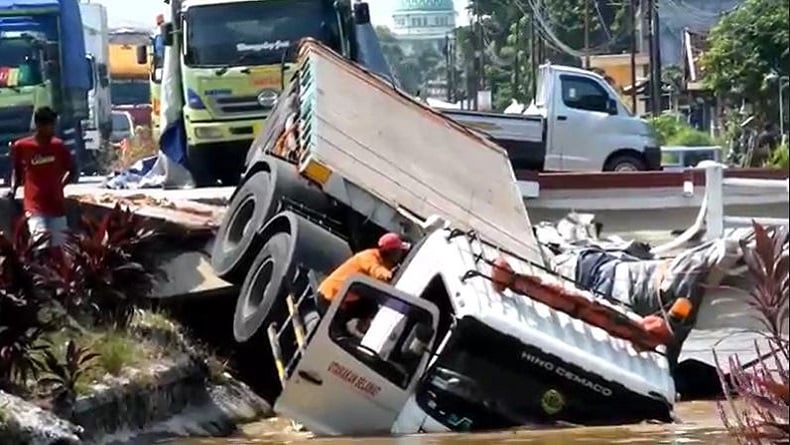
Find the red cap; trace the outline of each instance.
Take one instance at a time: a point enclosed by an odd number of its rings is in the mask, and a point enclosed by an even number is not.
[[[383,251],[398,250],[407,250],[410,248],[410,244],[403,241],[399,235],[395,233],[387,233],[379,238],[378,243],[378,248]]]

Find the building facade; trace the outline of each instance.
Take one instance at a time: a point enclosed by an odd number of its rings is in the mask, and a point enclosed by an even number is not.
[[[442,51],[444,47],[446,38],[451,35],[455,25],[455,12],[453,0],[397,0],[392,16],[394,25],[392,31],[405,53],[413,53],[425,49],[432,48],[438,51]]]

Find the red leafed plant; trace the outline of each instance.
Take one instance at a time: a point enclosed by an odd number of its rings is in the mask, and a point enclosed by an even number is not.
[[[124,210],[117,206],[97,221],[83,218],[83,231],[70,235],[66,248],[67,263],[58,271],[68,292],[67,305],[71,312],[75,309],[89,309],[98,324],[111,324],[122,327],[128,323],[136,307],[144,304],[153,287],[155,266],[153,259],[152,242],[156,237],[156,233],[143,227],[129,210]]]
[[[788,253],[788,231],[785,227],[770,229],[754,223],[754,241],[741,243],[745,263],[754,283],[753,289],[749,292],[750,304],[758,311],[765,326],[767,348],[755,346],[759,361],[746,369],[736,356],[728,358],[730,373],[728,378],[721,370],[722,366],[716,357],[720,377],[727,403],[719,405],[720,414],[726,427],[740,443],[761,443],[788,444],[790,440],[790,374],[787,366],[790,361],[790,345],[787,332],[790,299],[789,286],[790,257]]]
[[[53,273],[36,259],[35,252],[44,243],[44,239],[33,242],[27,229],[26,220],[20,219],[15,225],[11,240],[0,234],[0,388],[11,390],[15,386],[23,385],[29,376],[35,376],[40,364],[36,359],[34,353],[45,348],[39,342],[43,334],[54,328],[52,320],[46,320],[43,311],[53,295]]]

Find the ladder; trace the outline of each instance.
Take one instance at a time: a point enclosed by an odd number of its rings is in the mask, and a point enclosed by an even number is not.
[[[314,297],[318,284],[313,271],[299,265],[293,279],[289,285],[289,291],[286,297],[286,302],[288,314],[280,326],[276,321],[270,323],[267,327],[267,334],[279,378],[283,386],[304,351],[307,342],[318,321],[312,324],[308,330],[303,319],[301,311],[305,303]],[[295,340],[295,350],[290,343],[284,352],[283,339],[284,334],[292,335]]]

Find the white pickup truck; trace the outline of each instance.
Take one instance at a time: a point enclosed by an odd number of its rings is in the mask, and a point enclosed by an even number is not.
[[[311,40],[300,44],[295,74],[251,148],[246,173],[232,198],[213,247],[212,265],[219,276],[240,286],[233,326],[236,341],[252,345],[259,363],[271,364],[272,387],[279,390],[275,408],[321,435],[457,430],[476,430],[559,421],[593,424],[655,419],[669,420],[674,402],[674,385],[664,356],[652,350],[637,352],[629,341],[614,337],[601,327],[520,293],[499,290],[492,284],[490,260],[502,254],[516,271],[557,283],[562,280],[547,272],[506,152],[489,140],[418,103],[384,79]],[[361,343],[336,329],[348,321],[338,299],[317,325],[311,303],[320,280],[357,251],[369,248],[384,231],[395,231],[415,242],[392,285],[354,278],[341,295],[355,294],[359,301],[374,302],[378,309]],[[609,308],[613,320],[639,320],[638,316],[625,309]],[[593,305],[593,295],[584,292],[584,305]],[[268,362],[265,352],[270,345],[274,358]]]
[[[538,78],[538,95],[523,114],[505,114],[443,109],[439,111],[460,123],[483,133],[507,150],[515,170],[610,171],[661,170],[661,151],[653,130],[647,122],[632,115],[613,88],[597,73],[581,69],[547,64],[540,67]]]

